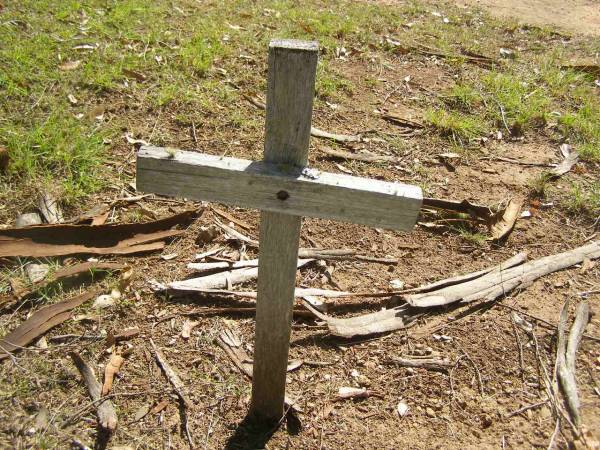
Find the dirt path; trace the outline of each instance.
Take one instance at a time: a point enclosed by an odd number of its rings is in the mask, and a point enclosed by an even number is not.
[[[600,0],[457,0],[456,3],[461,6],[479,6],[500,17],[509,17],[523,23],[544,26],[554,26],[572,33],[600,36]]]

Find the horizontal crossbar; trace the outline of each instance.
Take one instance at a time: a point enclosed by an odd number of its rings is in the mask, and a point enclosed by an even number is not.
[[[417,186],[322,172],[313,169],[271,164],[165,148],[143,146],[137,154],[137,189],[141,191],[200,200],[221,202],[247,208],[254,208],[300,216],[306,216],[337,220],[390,229],[409,230],[414,226],[422,203],[422,190]]]

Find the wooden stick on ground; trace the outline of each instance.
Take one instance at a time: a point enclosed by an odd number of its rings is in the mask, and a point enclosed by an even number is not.
[[[186,407],[191,409],[193,405],[187,394],[187,390],[177,373],[173,370],[163,354],[154,343],[152,339],[149,340],[152,347],[158,364],[171,384],[184,405]]]
[[[194,448],[194,443],[188,425],[188,410],[192,409],[193,405],[187,394],[187,390],[178,375],[170,365],[163,354],[154,343],[152,339],[149,340],[152,347],[158,364],[173,387],[181,401],[183,410],[182,419],[183,425],[190,448]]]
[[[71,352],[70,355],[75,365],[81,374],[86,385],[91,398],[95,402],[101,400],[101,393],[102,387],[95,377],[93,371],[85,361],[81,357],[77,352]],[[114,406],[110,400],[105,400],[97,405],[97,413],[99,424],[106,431],[111,432],[115,430],[117,425],[118,420]]]
[[[407,358],[401,357],[390,357],[390,363],[403,367],[419,368],[423,368],[428,370],[447,371],[456,364],[446,358],[414,357]]]

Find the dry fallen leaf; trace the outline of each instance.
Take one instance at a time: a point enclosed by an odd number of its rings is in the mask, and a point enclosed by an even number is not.
[[[191,335],[192,329],[200,323],[199,321],[194,321],[186,320],[182,328],[181,337],[184,339],[189,339]]]
[[[520,212],[523,205],[523,199],[511,199],[505,209],[492,217],[490,226],[491,238],[494,240],[500,240],[508,236],[514,227],[517,220],[520,216]]]
[[[358,398],[365,398],[369,397],[370,393],[366,388],[344,387],[339,387],[337,399],[339,400],[343,399]]]
[[[81,64],[81,60],[75,60],[73,61],[67,61],[60,65],[59,69],[63,71],[68,71],[77,69]]]
[[[118,373],[124,361],[123,355],[116,354],[112,354],[108,363],[105,368],[105,377],[103,385],[101,395],[105,396],[111,391],[115,375]]]
[[[127,76],[135,79],[138,81],[142,82],[146,80],[146,75],[140,72],[128,69],[123,69],[123,74]]]

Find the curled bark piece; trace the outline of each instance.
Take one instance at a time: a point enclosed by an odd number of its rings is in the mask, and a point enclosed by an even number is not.
[[[73,285],[84,280],[80,280],[86,277],[93,280],[99,276],[98,272],[108,273],[109,272],[122,270],[128,266],[119,263],[99,262],[85,262],[70,266],[59,268],[53,275],[33,284],[32,285],[17,292],[13,292],[17,300],[23,299],[40,290],[41,289],[60,282],[64,285]]]
[[[102,388],[100,384],[97,380],[92,370],[87,363],[83,360],[79,354],[75,352],[71,352],[70,355],[75,365],[79,371],[88,389],[90,396],[94,402],[100,401]],[[97,413],[99,424],[106,431],[111,432],[115,430],[118,422],[117,414],[113,405],[107,398],[97,405]]]
[[[201,322],[197,321],[193,321],[187,320],[184,324],[182,328],[181,337],[184,339],[188,339],[191,337],[191,333],[194,328]]]
[[[63,256],[77,254],[130,254],[162,249],[166,239],[181,235],[183,231],[170,229],[175,225],[188,223],[198,215],[194,209],[163,219],[152,222],[96,226],[64,224],[46,225],[23,228],[11,228],[0,230],[0,257],[36,257]]]
[[[38,208],[48,223],[51,224],[62,223],[64,220],[62,211],[59,204],[58,199],[48,192],[44,192],[40,197],[38,204]]]
[[[429,198],[423,198],[422,206],[468,214],[472,216],[487,220],[492,216],[492,211],[489,207],[482,205],[472,203],[467,200],[457,201],[453,200]]]
[[[379,394],[371,390],[365,388],[347,387],[340,387],[338,391],[338,395],[332,401],[339,401],[347,399],[351,399],[368,398],[373,396],[382,398],[381,394]]]
[[[11,332],[0,340],[0,360],[8,357],[10,353],[18,350],[25,346],[55,326],[65,321],[71,317],[73,309],[98,295],[99,290],[97,289],[79,295],[69,300],[44,307],[38,310]]]
[[[570,151],[570,153],[554,168],[549,172],[552,178],[557,178],[569,172],[574,165],[579,161],[579,154],[575,151]]]

